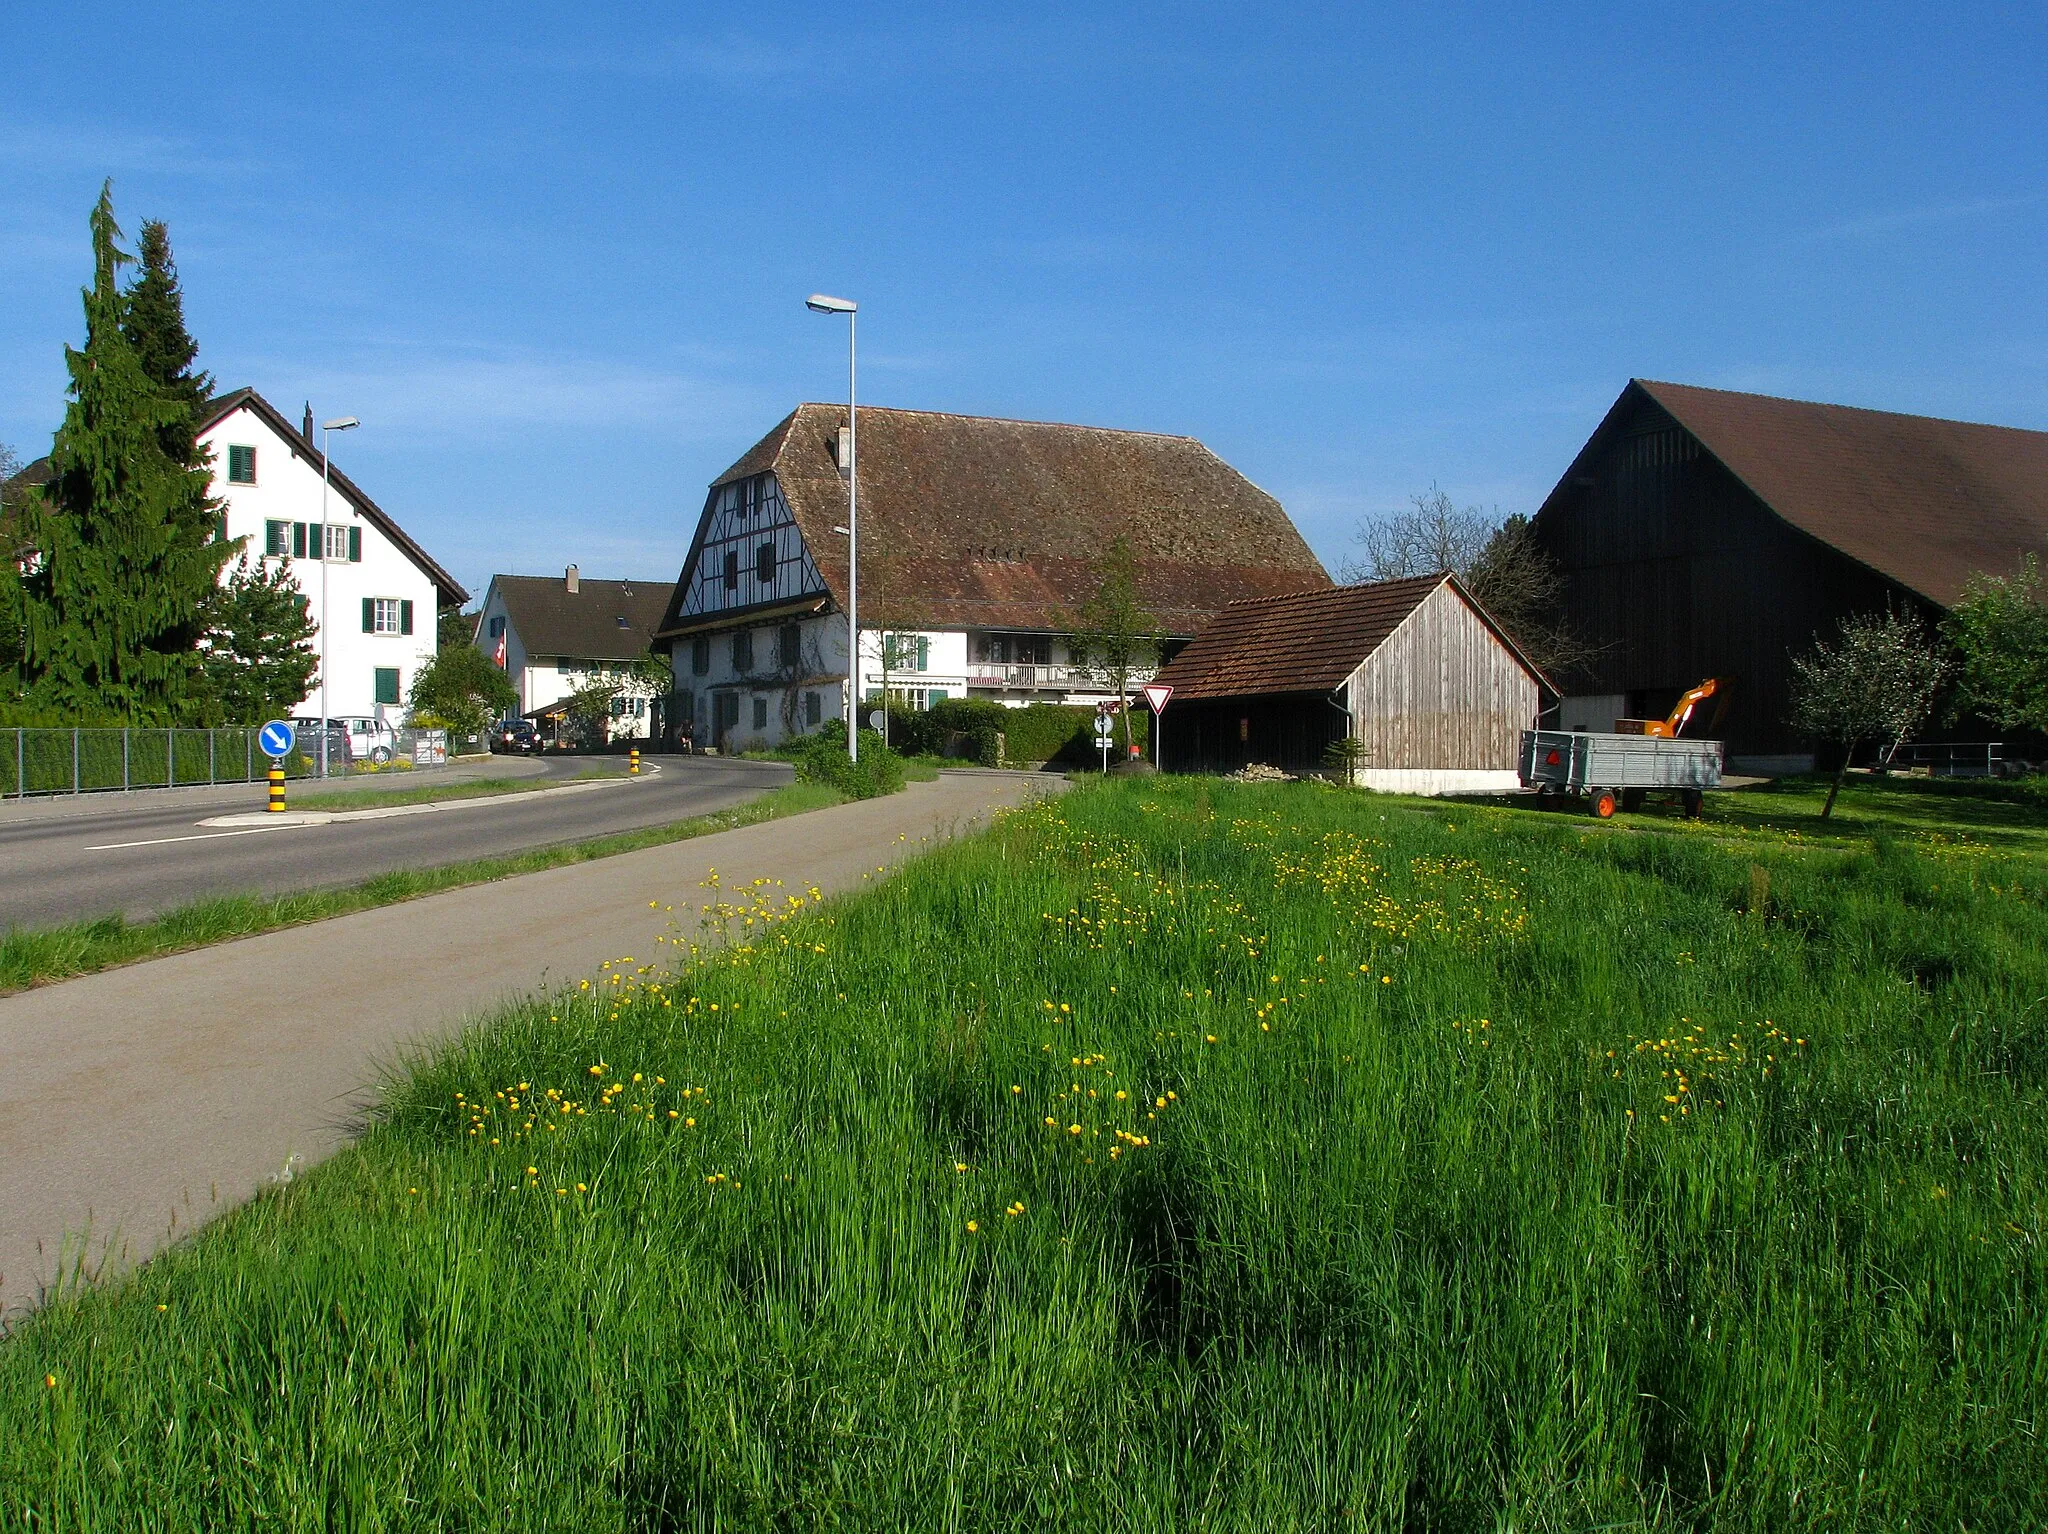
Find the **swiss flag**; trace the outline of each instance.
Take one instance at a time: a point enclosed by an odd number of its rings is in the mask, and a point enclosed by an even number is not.
[[[506,640],[505,635],[501,633],[498,638],[494,656],[495,663],[502,669],[506,669]]]

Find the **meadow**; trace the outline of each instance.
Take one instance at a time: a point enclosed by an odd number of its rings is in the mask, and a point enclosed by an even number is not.
[[[0,1345],[0,1526],[15,1528],[1851,1529],[2040,1527],[2047,1518],[2048,868],[2037,856],[1959,832],[1828,834],[1716,807],[1705,823],[1582,820],[1291,786],[1139,779],[1082,787],[924,859],[868,893],[831,903],[727,874],[723,949],[650,918],[600,977],[510,1013],[392,1079],[386,1111],[356,1148],[246,1207],[113,1289],[61,1294]]]

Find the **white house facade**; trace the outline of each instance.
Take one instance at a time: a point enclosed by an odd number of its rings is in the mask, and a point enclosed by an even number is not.
[[[985,698],[1005,704],[1095,704],[1109,696],[1100,677],[1073,662],[1065,634],[1100,579],[1101,561],[1118,537],[1131,548],[1140,598],[1169,637],[1186,638],[1229,600],[1327,586],[1330,580],[1277,503],[1191,438],[868,407],[859,416],[860,659],[848,689],[847,616],[848,438],[844,406],[801,405],[712,485],[657,640],[669,644],[676,687],[669,704],[702,744],[726,749],[772,745],[889,696],[916,710],[950,698]]]
[[[501,574],[493,576],[480,609],[474,643],[505,670],[519,695],[518,713],[545,722],[573,694],[592,681],[648,654],[672,593],[672,582],[584,578],[572,563],[560,578]],[[612,741],[657,739],[663,731],[660,689],[642,683],[622,687],[613,701],[605,736]]]
[[[253,389],[240,389],[215,399],[202,423],[198,440],[213,456],[213,493],[224,505],[224,537],[239,541],[249,562],[284,567],[308,602],[310,616],[324,636],[327,715],[401,719],[414,674],[436,653],[438,610],[467,601],[467,592],[341,471],[330,467],[323,495],[322,459],[313,437],[310,411],[297,429]],[[311,717],[320,711],[319,675],[294,713]]]

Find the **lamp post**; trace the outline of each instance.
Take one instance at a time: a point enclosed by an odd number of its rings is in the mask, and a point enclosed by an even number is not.
[[[353,429],[360,424],[356,417],[342,417],[322,423],[322,512],[319,530],[319,557],[321,574],[320,663],[320,730],[321,776],[324,780],[329,774],[329,686],[328,635],[330,620],[328,589],[329,442],[332,432]]]
[[[807,309],[820,314],[846,314],[849,324],[849,406],[847,470],[849,486],[847,619],[849,632],[847,736],[849,760],[858,760],[859,699],[857,695],[860,667],[857,613],[857,518],[858,488],[857,473],[856,348],[857,304],[853,301],[815,293],[805,300]]]

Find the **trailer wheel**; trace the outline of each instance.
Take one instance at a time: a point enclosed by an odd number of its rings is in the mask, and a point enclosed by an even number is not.
[[[1620,806],[1624,812],[1635,813],[1641,810],[1644,800],[1644,790],[1640,788],[1627,788],[1622,791]]]
[[[1703,809],[1703,792],[1698,789],[1688,789],[1683,792],[1682,798],[1683,812],[1686,818],[1699,819]]]
[[[1596,818],[1604,820],[1612,818],[1616,812],[1617,805],[1616,796],[1612,790],[1603,789],[1594,791],[1591,800],[1591,812]]]

